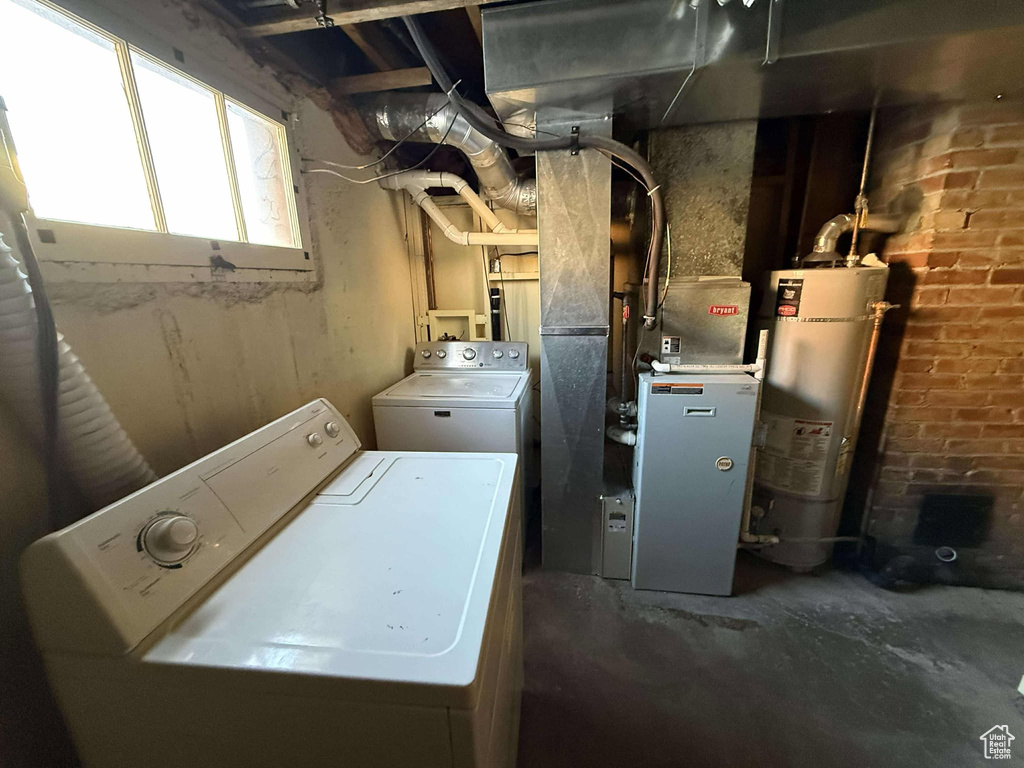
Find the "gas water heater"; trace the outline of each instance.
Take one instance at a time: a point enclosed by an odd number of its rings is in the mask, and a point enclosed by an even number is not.
[[[770,344],[760,420],[767,427],[763,446],[757,453],[753,518],[756,534],[777,534],[781,543],[761,549],[761,556],[802,571],[829,560],[839,523],[881,319],[889,305],[882,301],[889,271],[884,267],[837,266],[772,271],[759,316],[761,327],[770,329]]]

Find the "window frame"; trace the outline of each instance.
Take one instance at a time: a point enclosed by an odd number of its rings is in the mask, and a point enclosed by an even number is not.
[[[308,249],[310,238],[299,159],[288,115],[271,97],[261,96],[222,77],[223,61],[218,65],[199,54],[172,45],[147,30],[141,29],[97,4],[80,0],[65,0],[59,5],[49,0],[31,0],[85,26],[114,44],[135,132],[157,230],[142,230],[50,219],[27,216],[33,246],[48,279],[105,282],[169,281],[200,282],[212,280],[247,281],[313,281],[315,268]],[[296,247],[268,245],[167,233],[159,189],[131,61],[134,52],[172,70],[214,94],[237,228],[241,237],[246,235],[226,109],[229,102],[276,125],[287,155],[282,165],[285,186],[293,191],[286,196]],[[270,116],[280,114],[282,121]]]

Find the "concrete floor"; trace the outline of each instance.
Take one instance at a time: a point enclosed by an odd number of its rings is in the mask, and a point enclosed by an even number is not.
[[[985,763],[979,736],[996,724],[1006,724],[1018,738],[1015,759],[1024,761],[1024,697],[1016,691],[1024,670],[1024,594],[951,587],[925,587],[905,594],[883,591],[856,574],[832,571],[819,576],[800,576],[744,555],[738,566],[735,597],[720,598],[633,591],[628,583],[534,570],[525,575],[525,675],[518,765],[528,768],[560,767],[763,766],[905,766],[956,767]]]

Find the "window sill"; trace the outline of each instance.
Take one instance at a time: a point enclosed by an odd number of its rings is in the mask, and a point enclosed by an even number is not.
[[[315,279],[313,262],[303,249],[278,247],[136,230],[30,218],[29,225],[34,249],[45,277],[52,281],[97,282],[306,282]]]
[[[232,271],[218,268],[137,264],[118,264],[87,262],[41,261],[40,268],[44,279],[49,283],[119,283],[123,284],[158,283],[304,283],[316,281],[315,272],[311,270],[301,271],[296,270],[244,268]]]

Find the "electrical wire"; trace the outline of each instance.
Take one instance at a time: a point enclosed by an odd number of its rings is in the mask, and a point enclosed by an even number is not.
[[[329,169],[316,168],[310,169],[303,169],[300,173],[325,173],[342,179],[354,184],[362,185],[381,181],[381,180],[399,175],[407,171],[419,168],[429,161],[433,155],[440,150],[453,127],[455,122],[453,118],[441,140],[431,150],[425,157],[413,166],[388,173],[361,180],[352,178],[333,170]],[[327,162],[325,161],[312,161],[315,162]]]
[[[657,307],[660,311],[663,306],[667,295],[672,266],[670,225],[665,223],[665,235],[668,263],[665,284]],[[645,181],[625,165],[617,161],[613,155],[602,151],[608,158],[612,164],[628,174],[650,194],[650,190]],[[647,282],[650,278],[649,274],[650,262],[650,252],[645,264],[642,281]],[[643,302],[645,315],[647,310],[645,297],[641,291],[641,298]]]
[[[658,310],[662,308],[666,299],[670,282],[672,270],[672,254],[670,226],[667,222],[665,227],[666,233],[667,262],[666,275],[664,286],[658,306]]]
[[[411,137],[428,124],[431,119],[451,104],[450,98],[439,107],[425,118],[422,122],[400,139],[384,154],[378,159],[370,163],[359,165],[347,165],[327,160],[320,160],[312,158],[301,158],[302,162],[319,162],[337,168],[348,170],[364,170],[378,165],[383,162],[403,144],[408,141]]]

